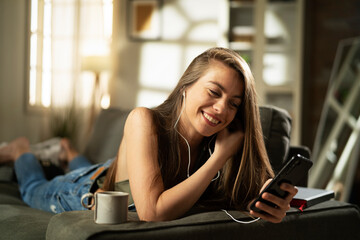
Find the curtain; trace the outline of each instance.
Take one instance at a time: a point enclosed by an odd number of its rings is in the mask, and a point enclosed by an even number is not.
[[[60,0],[54,0],[52,10],[52,30],[51,39],[52,47],[51,51],[52,77],[52,95],[51,100],[53,108],[74,106],[78,108],[88,108],[92,103],[92,93],[94,85],[95,76],[93,72],[86,71],[86,72],[81,71],[81,59],[86,56],[93,55],[109,55],[110,49],[112,30],[112,0],[78,0],[74,1]],[[106,74],[101,74],[102,79],[101,84],[102,92],[107,92],[107,84],[108,78]]]
[[[109,55],[112,36],[112,0],[51,0],[51,44],[50,59],[47,64],[51,64],[51,112],[52,134],[62,135],[71,138],[81,150],[85,138],[89,136],[93,121],[94,116],[91,117],[91,110],[94,106],[93,98],[95,78],[95,73],[91,71],[83,71],[81,67],[81,62],[84,57],[94,55],[100,55],[104,56]],[[103,72],[100,76],[100,84],[99,88],[101,96],[107,96],[109,78],[110,74]],[[95,107],[98,113],[100,104],[96,103]],[[47,50],[44,43],[44,51]]]

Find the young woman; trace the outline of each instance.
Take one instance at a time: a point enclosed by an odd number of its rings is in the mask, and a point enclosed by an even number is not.
[[[218,208],[249,210],[248,207],[273,176],[273,172],[269,162],[263,140],[253,76],[246,62],[236,52],[222,48],[211,48],[194,59],[181,78],[178,84],[165,102],[156,108],[136,108],[129,115],[124,128],[124,135],[115,161],[90,167],[86,167],[37,186],[47,185],[48,190],[50,184],[71,175],[82,190],[74,193],[73,200],[67,200],[67,196],[60,196],[58,193],[69,192],[70,185],[65,189],[58,188],[56,199],[63,202],[61,206],[51,203],[57,208],[71,210],[82,209],[77,202],[85,192],[121,189],[117,187],[129,184],[139,218],[146,221],[160,221],[180,218],[196,205]],[[266,213],[249,212],[254,216],[262,218],[271,222],[280,222],[289,208],[289,203],[297,191],[296,187],[283,183],[280,188],[290,193],[285,200],[268,193],[264,194],[263,198],[273,203],[275,208],[260,202],[255,205]],[[103,178],[105,182],[97,181],[93,184],[94,180]],[[109,165],[106,176],[103,174]],[[67,208],[63,207],[67,203]]]

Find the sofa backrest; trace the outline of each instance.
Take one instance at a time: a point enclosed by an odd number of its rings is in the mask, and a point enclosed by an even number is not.
[[[104,162],[107,160],[116,156],[123,134],[123,128],[125,124],[126,119],[130,111],[114,108],[109,108],[111,109],[102,110],[97,118],[95,122],[93,131],[89,140],[86,146],[83,154],[93,163],[97,163]]]
[[[92,135],[85,149],[84,154],[91,162],[96,163],[103,162],[115,156],[116,156],[123,134],[123,128],[127,117],[130,111],[120,109],[112,108],[110,109],[102,110],[95,123]],[[289,115],[285,110],[272,106],[261,106],[260,109],[261,124],[263,129],[264,139],[269,158],[275,172],[278,172],[287,158],[290,143],[291,119]]]

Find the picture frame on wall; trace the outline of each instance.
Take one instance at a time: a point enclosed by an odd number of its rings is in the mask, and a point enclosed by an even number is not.
[[[128,23],[128,34],[131,40],[160,40],[161,36],[161,19],[160,14],[161,4],[161,0],[128,0],[128,19],[127,17]]]

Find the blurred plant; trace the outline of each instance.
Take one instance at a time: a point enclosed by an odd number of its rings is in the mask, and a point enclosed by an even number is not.
[[[251,62],[251,56],[248,54],[241,54],[241,56],[250,66]]]
[[[55,137],[68,138],[71,142],[75,143],[79,132],[80,120],[79,115],[75,109],[73,106],[69,108],[57,108],[52,110],[50,116],[50,132],[53,137]]]

